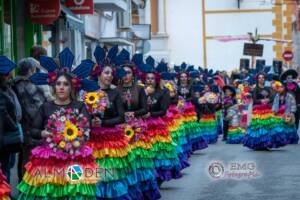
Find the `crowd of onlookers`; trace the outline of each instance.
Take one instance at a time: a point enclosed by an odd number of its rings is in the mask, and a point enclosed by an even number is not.
[[[35,46],[31,48],[31,53],[30,57],[21,59],[17,64],[17,68],[7,73],[0,70],[0,163],[3,174],[7,177],[7,181],[10,182],[10,169],[14,167],[15,164],[17,164],[19,182],[22,178],[23,174],[23,168],[26,162],[28,161],[31,149],[42,142],[33,138],[32,138],[30,133],[33,129],[33,125],[32,125],[39,108],[44,102],[53,98],[49,86],[38,86],[32,83],[29,79],[30,76],[37,71],[43,71],[38,59],[41,55],[46,55],[47,51],[41,46]],[[24,136],[23,144],[19,143],[16,143],[9,145],[3,141],[5,133],[15,132],[16,131],[22,131]]]

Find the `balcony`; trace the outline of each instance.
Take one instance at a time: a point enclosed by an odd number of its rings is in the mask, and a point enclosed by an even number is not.
[[[122,12],[127,11],[127,0],[94,0],[94,3],[95,9],[103,11],[111,11]]]

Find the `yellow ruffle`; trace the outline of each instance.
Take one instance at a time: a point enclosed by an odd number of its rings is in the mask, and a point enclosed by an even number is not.
[[[158,135],[152,138],[151,139],[151,143],[154,144],[158,142],[163,142],[168,143],[172,142],[171,138],[168,136],[162,136]]]
[[[93,152],[93,156],[96,158],[104,158],[108,156],[109,157],[123,157],[127,156],[130,151],[130,148],[122,149],[112,149],[104,148],[106,149],[96,150]]]
[[[268,119],[273,117],[275,116],[271,113],[269,114],[263,114],[265,115],[255,114],[253,115],[252,119]]]
[[[1,200],[10,200],[9,196],[2,196]]]
[[[99,180],[96,169],[85,169],[80,179],[75,181],[70,179],[67,175],[67,172],[63,172],[59,170],[55,173],[40,173],[38,172],[33,176],[26,172],[25,173],[23,177],[23,181],[24,181],[28,184],[34,186],[38,186],[47,184],[51,183],[52,184],[58,185],[77,184],[96,184]]]
[[[151,149],[152,147],[153,146],[149,143],[145,143],[144,141],[137,141],[132,144],[130,144],[131,149],[140,148],[147,149]]]

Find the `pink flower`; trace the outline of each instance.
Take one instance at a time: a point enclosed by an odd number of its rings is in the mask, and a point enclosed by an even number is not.
[[[67,142],[65,146],[65,147],[66,150],[70,150],[72,148],[72,144],[69,142]]]
[[[59,143],[61,139],[59,139],[61,138],[57,135],[53,137],[53,140],[55,143]]]

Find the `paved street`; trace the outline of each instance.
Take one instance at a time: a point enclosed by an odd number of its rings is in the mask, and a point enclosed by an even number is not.
[[[283,200],[300,199],[300,153],[300,145],[290,145],[278,150],[266,151],[252,151],[240,145],[228,145],[219,140],[216,145],[210,145],[208,149],[195,153],[190,160],[191,166],[184,170],[184,177],[178,180],[174,180],[163,184],[161,192],[163,200],[183,199],[190,200],[246,200]],[[210,178],[208,172],[208,167],[209,163],[216,160],[221,161],[226,164],[228,162],[241,162],[245,161],[250,162],[255,162],[257,166],[257,170],[261,173],[261,178],[242,180],[225,179],[219,180]]]
[[[181,179],[168,182],[163,184],[161,190],[163,200],[184,200],[223,200],[227,199],[234,200],[288,200],[300,198],[300,154],[300,145],[290,145],[277,150],[267,151],[251,151],[241,145],[228,145],[219,140],[217,144],[211,145],[205,150],[196,152],[190,159],[191,166],[183,171],[184,175]],[[232,162],[252,162],[256,163],[257,169],[260,173],[260,177],[253,179],[234,180],[229,178],[225,179],[215,179],[211,178],[208,172],[208,165],[214,161],[219,161],[225,164]],[[16,174],[13,174],[13,184],[16,185]],[[16,195],[15,188],[13,194]]]

